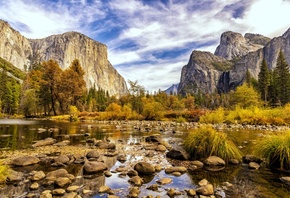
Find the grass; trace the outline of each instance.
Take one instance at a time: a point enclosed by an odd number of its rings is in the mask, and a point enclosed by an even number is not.
[[[3,183],[5,183],[6,179],[6,178],[8,175],[8,170],[9,170],[8,166],[4,165],[0,165],[0,184]]]
[[[205,125],[198,129],[191,131],[185,139],[184,142],[184,147],[186,151],[190,154],[191,158],[198,160],[206,158],[213,155],[217,156],[223,159],[227,162],[231,159],[236,159],[240,160],[242,157],[242,153],[234,143],[227,135],[226,133],[220,132],[217,131],[210,126]]]
[[[257,142],[257,143],[254,148],[254,155],[256,155],[260,157],[265,158],[270,168],[285,170],[290,170],[290,131],[285,131],[287,132],[277,132],[274,134],[269,135],[264,137],[261,141]]]

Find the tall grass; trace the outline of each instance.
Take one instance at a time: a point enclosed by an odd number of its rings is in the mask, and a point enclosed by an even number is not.
[[[227,135],[226,133],[216,131],[210,126],[202,126],[202,127],[194,130],[190,132],[184,141],[184,147],[186,151],[190,154],[191,158],[196,159],[203,159],[213,155],[217,156],[223,159],[227,162],[231,159],[236,159],[240,160],[242,157],[242,153],[234,143]]]
[[[271,168],[279,169],[284,170],[290,170],[290,131],[285,131],[287,132],[277,132],[277,133],[266,136],[254,146],[254,154],[260,157],[262,157],[266,159],[269,166]]]

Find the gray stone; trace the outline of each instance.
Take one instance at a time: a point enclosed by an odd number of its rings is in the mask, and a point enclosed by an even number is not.
[[[66,155],[61,155],[59,156],[58,156],[54,158],[54,162],[57,163],[67,164],[70,160],[68,156]]]
[[[38,181],[44,178],[45,178],[45,173],[42,171],[38,171],[34,172],[32,177],[31,178],[32,181]]]
[[[182,166],[173,166],[175,167],[170,167],[165,169],[165,173],[168,174],[170,174],[174,172],[178,172],[183,173],[187,171],[187,168]]]
[[[102,186],[100,187],[98,192],[101,193],[107,193],[112,190],[111,189],[109,186],[108,186]]]
[[[64,187],[70,185],[72,182],[69,178],[65,177],[58,177],[55,182],[59,187]]]
[[[197,193],[205,196],[213,195],[214,191],[213,185],[211,184],[207,184],[202,186],[196,190]]]
[[[88,158],[99,158],[100,155],[98,151],[96,150],[91,150],[93,151],[89,151],[86,156]]]
[[[180,160],[187,160],[188,158],[187,154],[183,151],[174,149],[171,149],[170,151],[166,153],[166,157],[173,159]]]

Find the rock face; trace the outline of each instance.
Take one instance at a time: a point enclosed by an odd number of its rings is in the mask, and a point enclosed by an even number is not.
[[[182,94],[189,93],[196,93],[200,91],[204,93],[212,93],[216,92],[223,93],[234,89],[245,81],[246,72],[249,71],[252,77],[258,80],[258,75],[260,71],[260,67],[263,59],[265,59],[270,70],[276,67],[277,58],[281,49],[285,56],[286,61],[290,64],[290,29],[288,29],[282,36],[273,38],[269,42],[269,38],[256,34],[246,34],[244,38],[241,34],[230,32],[225,32],[221,37],[221,44],[218,46],[214,55],[208,52],[194,51],[192,53],[189,62],[182,69],[180,83],[178,93]]]
[[[75,32],[68,32],[63,34],[50,36],[43,39],[27,39],[18,32],[10,27],[9,23],[0,20],[0,37],[1,41],[0,46],[0,56],[13,64],[17,67],[23,70],[30,64],[30,58],[32,57],[37,58],[40,62],[52,59],[56,60],[62,69],[68,68],[74,59],[78,59],[85,72],[85,80],[88,88],[95,86],[104,90],[108,91],[110,95],[114,95],[119,96],[128,92],[127,86],[124,79],[108,61],[107,52],[107,46],[91,39],[83,34]]]
[[[250,52],[255,51],[263,47],[270,39],[261,35],[249,34],[249,33],[244,36],[246,37],[244,37],[239,33],[228,31],[229,32],[225,32],[221,35],[220,44],[216,49],[215,53],[215,55],[223,57],[229,60],[243,56]]]
[[[0,41],[1,39],[0,46],[0,57],[11,63],[17,67],[22,70],[24,70],[25,65],[28,65],[29,63],[28,57],[32,54],[32,49],[29,40],[23,36],[17,31],[11,28],[10,25],[6,22],[2,20],[0,20]]]

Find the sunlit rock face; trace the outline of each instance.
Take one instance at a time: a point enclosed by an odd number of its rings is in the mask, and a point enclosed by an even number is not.
[[[208,52],[200,52],[194,51],[191,56],[188,64],[182,68],[181,77],[178,93],[184,94],[190,92],[196,92],[200,91],[204,93],[212,93],[216,92],[221,93],[228,92],[234,89],[245,81],[247,69],[256,80],[260,71],[260,67],[263,59],[265,59],[268,65],[269,69],[275,69],[278,55],[281,49],[285,56],[286,61],[290,64],[290,29],[288,29],[282,36],[271,39],[258,34],[245,34],[245,38],[240,33],[228,32],[223,33],[221,37],[221,43],[217,48],[214,55]]]
[[[240,33],[239,33],[228,31],[229,32],[225,32],[221,35],[220,42],[219,46],[216,48],[215,55],[223,57],[229,60],[243,56],[249,53],[250,52],[257,51],[257,50],[262,48],[270,39],[261,35],[255,34],[251,34],[247,33],[244,38]]]
[[[85,80],[88,88],[95,86],[104,90],[108,91],[110,95],[114,95],[119,96],[128,92],[127,86],[124,79],[110,63],[107,56],[107,46],[92,39],[80,33],[74,32],[69,32],[58,35],[54,35],[41,39],[27,39],[18,32],[11,28],[8,22],[0,21],[0,37],[1,41],[0,46],[0,56],[13,64],[17,67],[23,70],[31,63],[29,57],[35,57],[37,56],[40,61],[46,61],[52,59],[56,60],[62,69],[68,68],[74,59],[78,59],[85,72]]]

